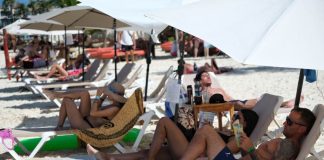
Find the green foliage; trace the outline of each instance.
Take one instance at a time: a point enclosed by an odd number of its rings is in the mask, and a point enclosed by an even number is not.
[[[8,16],[8,18],[13,18],[13,8],[16,2],[15,0],[3,0],[2,7],[3,11],[2,14]]]
[[[19,3],[18,3],[16,7],[15,17],[19,17],[26,18],[28,14],[28,10],[27,6],[23,5],[25,4]]]

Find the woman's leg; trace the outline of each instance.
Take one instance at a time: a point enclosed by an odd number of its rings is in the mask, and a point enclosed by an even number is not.
[[[68,76],[68,72],[62,67],[57,64],[53,64],[49,72],[45,77],[36,75],[35,73],[34,76],[36,79],[47,79],[51,77],[57,72],[60,72],[58,73],[62,76]]]
[[[70,123],[72,128],[83,129],[89,128],[91,127],[87,122],[83,120],[84,115],[78,110],[76,105],[73,100],[68,98],[64,98],[62,104],[61,108],[60,106],[58,125],[57,123],[57,129],[59,129],[63,127],[66,117],[68,117]]]
[[[225,147],[225,143],[222,139],[213,128],[209,125],[205,125],[197,131],[194,137],[184,153],[181,159],[185,160],[190,159],[195,159],[197,158],[206,151],[207,151],[208,159],[214,159],[217,154]]]
[[[90,95],[88,91],[76,91],[58,92],[52,91],[44,89],[43,90],[44,94],[48,96],[48,98],[52,100],[58,98],[62,98],[77,99],[81,99],[80,108],[82,108],[82,114],[84,109],[85,108],[89,108],[90,111],[91,102]],[[87,110],[86,110],[87,112],[89,111]]]
[[[68,72],[61,66],[57,64],[53,64],[53,67],[52,65],[51,70],[46,77],[49,78],[56,73],[56,71],[62,76],[68,76]]]
[[[94,155],[96,159],[103,160],[107,160],[111,159],[118,160],[118,159],[125,160],[142,160],[147,158],[147,155],[149,150],[143,150],[136,152],[132,153],[118,154],[110,154],[102,152],[99,151],[92,147],[91,145],[87,144],[87,149],[88,155]],[[156,158],[157,160],[161,160],[172,159],[172,157],[170,157],[169,152],[167,147],[163,147],[158,154]]]
[[[165,117],[160,119],[158,123],[154,134],[153,139],[148,156],[148,159],[153,160],[151,159],[155,159],[161,148],[163,143],[165,142],[166,138],[168,142],[168,147],[171,154],[176,158],[174,159],[178,159],[181,157],[185,150],[188,144],[188,142],[186,138],[178,127],[168,118]]]

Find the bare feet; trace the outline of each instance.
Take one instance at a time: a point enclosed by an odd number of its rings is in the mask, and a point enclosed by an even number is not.
[[[295,99],[290,99],[290,100],[283,102],[281,106],[283,108],[293,108],[295,105]],[[303,102],[304,98],[304,95],[301,95],[300,99],[300,103]]]
[[[44,89],[43,90],[44,94],[51,100],[53,100],[57,98],[59,98],[57,93],[56,92]]]
[[[87,148],[86,149],[89,156],[95,156],[95,158],[100,160],[109,159],[108,157],[103,157],[101,153],[102,152],[100,152],[89,144],[87,144]]]
[[[88,155],[94,155],[99,152],[99,151],[94,148],[89,144],[87,144],[87,149],[86,147]]]

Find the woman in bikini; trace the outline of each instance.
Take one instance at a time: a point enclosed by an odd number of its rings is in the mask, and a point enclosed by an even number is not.
[[[84,55],[80,54],[72,65],[70,65],[65,69],[61,66],[57,64],[53,64],[50,70],[47,74],[46,76],[42,76],[38,75],[35,73],[31,73],[36,79],[41,80],[45,80],[53,76],[57,75],[59,79],[66,79],[70,76],[79,76],[82,72],[83,71],[82,67],[85,67],[83,66],[88,65],[87,68],[88,68],[90,63],[89,59],[86,58],[85,61],[85,65],[83,65],[83,56]]]
[[[62,129],[66,118],[68,118],[71,126],[71,128],[80,129],[94,128],[99,127],[107,122],[113,118],[123,106],[127,100],[124,96],[124,87],[116,82],[114,82],[107,86],[99,88],[96,94],[96,98],[91,102],[90,95],[88,91],[79,91],[59,92],[55,92],[47,90],[44,91],[47,96],[51,99],[58,98],[64,98],[59,112],[59,118],[58,123],[56,129],[58,130]],[[102,106],[104,99],[108,99],[111,103],[105,106]],[[80,99],[80,104],[78,107],[73,100]]]

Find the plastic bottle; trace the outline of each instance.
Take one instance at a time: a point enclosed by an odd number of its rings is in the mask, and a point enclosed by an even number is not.
[[[197,72],[198,68],[196,63],[194,61],[194,72]]]
[[[195,92],[195,97],[194,98],[195,104],[201,104],[202,102],[201,87],[200,82],[199,81],[195,81],[195,86],[194,84]]]
[[[192,85],[188,85],[187,88],[187,93],[188,99],[187,104],[190,105],[192,104],[192,95],[193,97]]]
[[[234,133],[237,146],[240,147],[240,139],[241,135],[243,132],[243,128],[239,121],[240,120],[235,120],[232,125],[233,125],[233,129]]]

